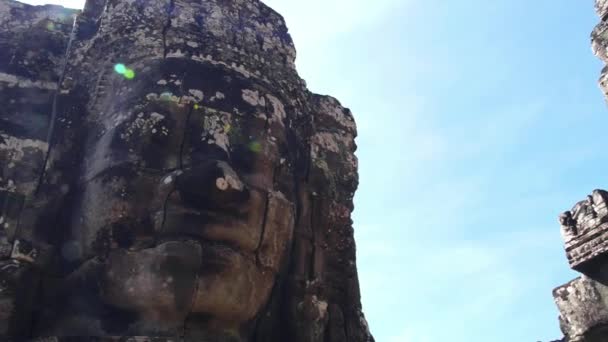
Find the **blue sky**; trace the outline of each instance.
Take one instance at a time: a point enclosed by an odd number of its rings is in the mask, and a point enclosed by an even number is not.
[[[269,0],[265,1],[285,16],[298,49],[298,69],[312,91],[334,95],[355,114],[359,129],[360,184],[354,216],[364,308],[372,330],[378,342],[501,342],[551,340],[561,336],[550,290],[578,276],[568,269],[559,233],[558,215],[596,188],[608,188],[605,173],[608,162],[608,140],[603,138],[608,122],[608,111],[596,82],[602,65],[590,52],[589,34],[598,19],[593,10],[593,1],[549,0],[291,0]]]

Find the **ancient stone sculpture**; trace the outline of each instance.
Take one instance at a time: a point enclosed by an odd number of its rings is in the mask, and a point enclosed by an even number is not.
[[[356,129],[352,114],[333,98],[310,93],[294,68],[295,50],[282,17],[257,0],[224,1],[218,0],[88,0],[82,12],[54,6],[34,7],[11,0],[0,0],[0,210],[0,334],[22,338],[73,337],[86,342],[91,337],[141,336],[166,341],[372,341],[360,304],[351,216],[352,199],[357,186]]]

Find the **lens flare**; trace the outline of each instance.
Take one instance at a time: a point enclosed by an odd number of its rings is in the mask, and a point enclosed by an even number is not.
[[[248,147],[249,147],[250,151],[257,153],[261,152],[262,151],[262,147],[261,143],[257,141],[254,141],[250,143]]]
[[[115,72],[119,74],[124,75],[126,73],[127,69],[125,65],[123,64],[116,64],[114,67]]]
[[[135,74],[134,70],[130,69],[127,69],[124,73],[124,77],[129,80],[135,78]]]
[[[114,66],[114,71],[119,74],[124,76],[125,78],[130,80],[131,79],[135,78],[135,74],[134,70],[131,69],[126,67],[124,64],[120,63]]]

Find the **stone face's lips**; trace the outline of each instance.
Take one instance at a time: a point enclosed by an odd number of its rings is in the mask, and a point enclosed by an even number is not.
[[[218,274],[225,270],[235,266],[235,258],[243,258],[243,255],[236,249],[229,244],[214,242],[202,241],[200,243],[202,248],[201,261],[201,266],[199,270],[199,276],[210,274]]]
[[[218,274],[234,265],[235,258],[239,258],[244,257],[240,248],[229,242],[221,241],[212,241],[186,234],[177,235],[165,236],[160,238],[159,245],[167,243],[191,243],[199,245],[201,249],[201,254],[200,267],[198,271],[199,275]]]
[[[186,317],[196,286],[196,276],[200,268],[202,257],[202,248],[198,243],[186,241],[173,241],[163,243],[153,248],[129,252],[122,250],[115,250],[110,253],[104,275],[102,288],[106,300],[117,307],[129,309],[140,308],[144,311],[152,311],[156,308],[166,316],[155,318],[169,320],[182,319]],[[150,298],[154,298],[154,305],[150,303]]]
[[[159,235],[161,239],[164,237],[193,238],[202,241],[206,241],[220,243],[227,245],[236,250],[240,250],[248,252],[254,252],[258,244],[258,239],[252,240],[251,227],[241,219],[235,217],[228,212],[206,211],[198,211],[190,209],[179,210],[174,207],[165,215],[165,225]]]

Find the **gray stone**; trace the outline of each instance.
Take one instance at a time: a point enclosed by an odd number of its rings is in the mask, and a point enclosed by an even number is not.
[[[598,336],[597,332],[608,328],[608,287],[585,277],[581,277],[561,287],[554,290],[554,298],[560,312],[560,325],[563,332],[569,341],[605,341]]]

